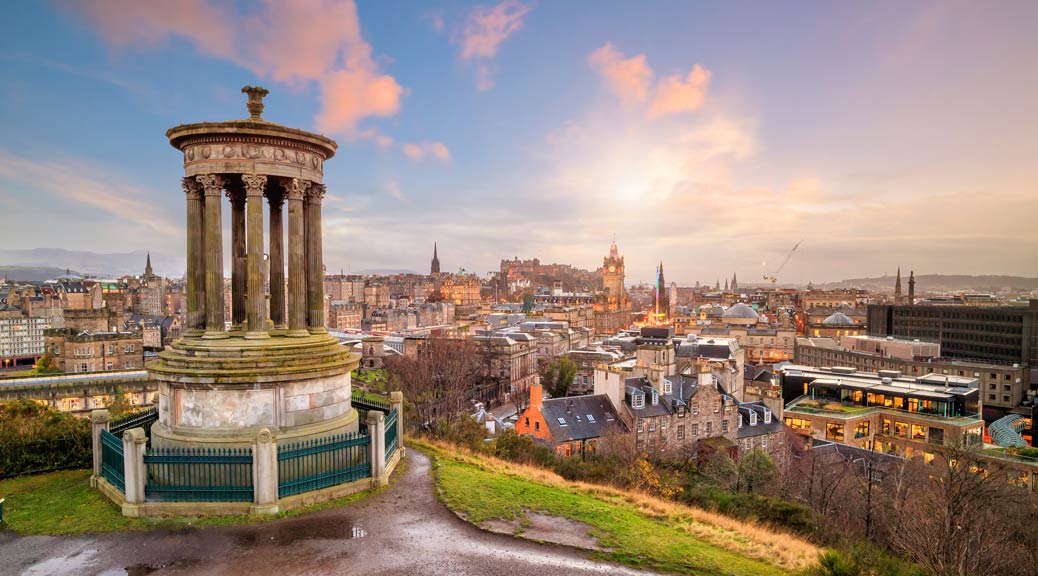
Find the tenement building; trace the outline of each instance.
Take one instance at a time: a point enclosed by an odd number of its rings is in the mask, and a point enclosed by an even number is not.
[[[45,349],[53,354],[56,365],[61,371],[78,373],[123,370],[140,369],[144,367],[144,344],[141,331],[133,332],[112,331],[92,332],[88,331],[78,332],[70,328],[45,330]]]
[[[877,304],[868,306],[868,334],[875,336],[939,341],[944,357],[986,360],[1025,365],[1038,370],[1038,299],[1032,299],[1026,307],[1008,306],[995,307],[960,305],[950,306]]]

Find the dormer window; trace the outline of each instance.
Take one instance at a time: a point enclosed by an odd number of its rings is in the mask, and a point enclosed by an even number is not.
[[[755,411],[751,411],[750,414],[750,425],[752,426],[756,426],[757,424],[757,415]]]
[[[644,394],[634,394],[631,398],[631,402],[632,408],[638,409],[643,408],[645,404],[644,405],[645,399]]]
[[[659,396],[657,391],[654,388],[651,394],[652,397],[651,402],[653,406],[658,405]]]
[[[764,412],[764,423],[766,424],[771,423],[772,416],[770,410],[765,409]]]
[[[672,392],[672,382],[668,380],[664,380],[663,384],[663,388],[664,394],[671,394]]]

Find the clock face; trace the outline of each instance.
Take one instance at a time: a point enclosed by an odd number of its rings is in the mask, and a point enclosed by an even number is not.
[[[614,273],[616,271],[616,267],[611,265],[608,270],[609,270],[610,273]]]

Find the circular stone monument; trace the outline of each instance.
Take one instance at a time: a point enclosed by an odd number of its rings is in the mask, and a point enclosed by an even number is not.
[[[323,163],[334,156],[338,144],[323,136],[271,123],[262,119],[264,88],[247,86],[249,119],[184,125],[166,131],[171,145],[183,153],[185,173],[182,183],[187,203],[187,262],[184,337],[171,344],[148,366],[149,376],[158,382],[159,400],[158,420],[152,427],[152,444],[158,447],[236,447],[249,445],[261,429],[268,428],[278,440],[303,440],[358,431],[358,413],[352,406],[350,373],[359,363],[359,354],[353,354],[325,330],[321,217]],[[230,311],[225,317],[225,297],[222,199],[227,196],[231,208]],[[264,204],[267,208],[269,239],[264,239]],[[287,204],[287,263],[284,215]]]

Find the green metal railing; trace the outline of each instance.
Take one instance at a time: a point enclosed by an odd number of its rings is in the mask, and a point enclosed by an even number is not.
[[[253,502],[253,460],[251,448],[171,448],[165,449],[149,448],[144,456],[146,472],[145,500],[169,501]]]
[[[396,410],[391,410],[385,419],[385,432],[384,436],[385,446],[385,460],[388,462],[397,449],[398,443],[398,415]]]
[[[278,492],[279,498],[349,482],[371,476],[370,446],[371,438],[365,434],[343,434],[320,439],[286,444],[278,448]]]
[[[118,436],[125,431],[136,427],[140,427],[144,428],[146,436],[150,438],[150,429],[152,425],[158,418],[158,410],[156,406],[152,408],[144,411],[131,414],[123,418],[112,421],[109,426],[109,430],[114,434]]]
[[[352,404],[355,409],[367,411],[377,410],[388,414],[391,410],[391,404],[369,398],[360,396],[354,396],[352,399]]]
[[[106,430],[102,430],[100,436],[100,442],[102,450],[102,477],[125,494],[125,479],[123,443],[120,437]]]

